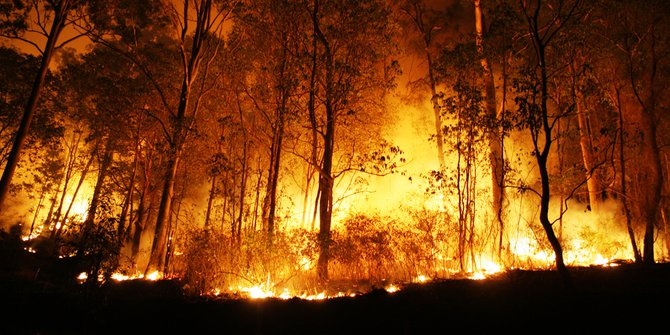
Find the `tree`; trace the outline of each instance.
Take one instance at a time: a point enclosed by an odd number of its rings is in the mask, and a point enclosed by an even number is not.
[[[554,138],[554,128],[559,120],[570,112],[574,106],[569,107],[557,113],[552,113],[548,103],[551,83],[549,58],[547,53],[552,51],[552,43],[558,34],[562,32],[568,22],[575,19],[580,1],[567,1],[559,0],[545,3],[541,0],[528,2],[520,0],[519,5],[523,16],[526,20],[529,41],[534,51],[526,73],[527,82],[516,86],[523,93],[516,99],[524,127],[529,130],[533,146],[532,153],[535,158],[540,175],[541,185],[541,191],[536,192],[540,197],[540,209],[539,218],[555,256],[555,265],[559,273],[566,280],[566,284],[571,285],[570,275],[564,261],[562,246],[553,229],[553,222],[549,217],[549,211],[551,196],[550,182],[548,166],[551,149]]]
[[[486,54],[484,42],[484,31],[486,23],[484,19],[480,0],[474,0],[475,15],[476,39],[477,50],[480,61],[481,69],[484,80],[484,97],[487,114],[490,124],[487,140],[489,147],[489,156],[491,168],[492,187],[491,191],[492,199],[492,209],[500,228],[499,235],[499,244],[502,250],[502,243],[504,232],[503,210],[504,194],[503,190],[504,184],[504,161],[502,143],[502,136],[498,120],[503,112],[502,108],[498,113],[496,98],[495,85],[492,66]]]
[[[655,264],[654,244],[664,182],[658,130],[664,120],[662,111],[668,102],[663,99],[667,92],[666,85],[661,84],[667,80],[667,57],[670,50],[667,34],[662,33],[668,30],[667,15],[670,9],[667,2],[661,1],[633,2],[618,1],[601,5],[601,9],[607,6],[608,10],[603,10],[603,19],[598,34],[608,46],[612,56],[622,71],[618,78],[620,82],[611,89],[618,110],[630,111],[629,125],[636,129],[637,136],[630,139],[639,143],[639,149],[636,153],[640,158],[636,164],[638,174],[629,173],[626,177],[631,178],[638,195],[631,198],[638,209],[638,220],[644,228],[642,261],[646,264]]]
[[[253,40],[254,45],[263,45],[265,49],[263,53],[256,53],[255,76],[249,80],[253,86],[247,90],[247,94],[264,120],[268,123],[269,153],[269,163],[267,169],[267,182],[262,209],[263,225],[271,242],[276,227],[277,201],[281,167],[285,149],[285,140],[291,121],[296,119],[297,111],[299,107],[297,90],[300,83],[299,55],[302,50],[299,42],[300,34],[304,27],[305,19],[302,2],[278,0],[258,4],[250,10],[252,19],[244,24],[250,29],[248,33]]]
[[[337,128],[348,125],[354,129],[363,124],[357,113],[379,113],[375,106],[392,85],[395,76],[391,68],[385,63],[391,50],[393,32],[391,24],[389,8],[379,1],[363,2],[346,0],[322,3],[316,0],[309,9],[311,14],[315,41],[312,57],[314,81],[311,89],[315,94],[310,98],[318,99],[321,108],[309,108],[311,125],[319,137],[319,146],[321,150],[317,168],[319,172],[318,192],[319,212],[319,255],[317,263],[317,274],[322,281],[328,281],[328,266],[330,255],[334,181],[338,176],[352,168],[350,159],[345,159],[344,168],[338,172],[338,167],[334,158],[343,136],[336,133]],[[386,161],[385,155],[375,157]]]
[[[199,71],[203,70],[201,81],[206,82],[208,57],[216,57],[218,48],[221,44],[221,36],[224,23],[232,11],[233,7],[226,6],[217,8],[211,0],[201,0],[190,9],[190,1],[184,0],[182,12],[172,5],[167,5],[166,10],[170,11],[175,28],[182,27],[179,31],[180,54],[183,61],[183,78],[179,95],[179,102],[171,123],[170,145],[167,168],[159,210],[157,216],[155,235],[150,258],[146,273],[154,271],[162,271],[166,254],[167,233],[168,229],[167,225],[174,188],[175,177],[185,143],[188,139],[190,130],[198,113],[199,101],[206,92],[201,89],[199,95],[192,96],[192,91],[199,76]],[[189,47],[187,38],[189,30],[189,21],[195,19],[196,23]],[[194,17],[189,11],[194,10]]]
[[[447,22],[443,21],[446,15],[430,7],[426,1],[422,0],[406,0],[400,2],[400,9],[406,16],[409,20],[408,24],[415,29],[419,39],[417,50],[421,53],[420,57],[425,58],[427,70],[427,77],[421,82],[427,85],[430,91],[431,103],[433,108],[435,127],[435,138],[437,149],[437,156],[440,170],[444,169],[445,164],[444,157],[444,142],[442,129],[443,123],[441,119],[439,104],[438,100],[439,96],[439,91],[438,87],[440,83],[438,76],[436,72],[434,59],[436,51],[440,48],[446,29]]]
[[[59,38],[64,28],[72,18],[72,13],[80,6],[80,2],[76,0],[62,0],[52,1],[44,0],[27,3],[20,1],[13,1],[10,6],[1,8],[3,12],[3,21],[0,27],[4,29],[0,32],[3,37],[12,38],[27,42],[36,48],[42,57],[39,69],[32,86],[30,95],[26,103],[19,127],[17,132],[0,181],[0,212],[8,193],[17,165],[31,125],[44,83],[54,52],[68,43],[81,36],[81,34],[63,41]],[[46,39],[46,43],[43,49],[33,41],[25,38],[21,35],[27,30],[42,34]],[[37,21],[33,22],[34,28],[27,25],[28,12],[35,11],[41,13],[37,16]]]
[[[220,55],[219,50],[223,42],[222,38],[225,26],[237,3],[233,1],[224,1],[202,0],[196,1],[182,0],[179,7],[176,3],[165,1],[155,1],[136,3],[127,3],[123,6],[112,7],[97,18],[93,18],[93,22],[98,24],[98,30],[93,37],[95,42],[102,43],[116,50],[133,61],[149,79],[161,98],[163,108],[168,114],[167,120],[160,120],[168,144],[166,170],[163,181],[161,199],[157,214],[154,239],[151,250],[151,255],[146,270],[147,274],[155,271],[162,272],[165,260],[170,215],[177,173],[184,149],[192,134],[202,101],[212,83],[208,73],[210,63]],[[172,40],[146,41],[150,43],[174,42],[172,50],[180,60],[180,84],[175,93],[178,98],[174,102],[167,93],[171,85],[161,85],[157,76],[162,69],[151,69],[150,60],[132,55],[132,49],[138,46],[137,34],[146,37],[149,33],[138,34],[136,29],[138,22],[152,22],[156,32],[167,32],[164,28],[171,27],[174,34]],[[120,36],[123,43],[119,45],[103,36],[105,31],[111,31]],[[137,22],[121,20],[110,20],[123,15],[135,18]],[[107,1],[99,1],[96,8],[106,9]],[[147,11],[153,14],[147,16]],[[130,52],[123,48],[130,48]],[[108,23],[114,22],[115,26]]]

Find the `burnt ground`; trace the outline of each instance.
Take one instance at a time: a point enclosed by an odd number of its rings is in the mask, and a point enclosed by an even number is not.
[[[632,330],[636,334],[646,330],[667,330],[670,317],[670,264],[658,264],[646,267],[630,264],[612,268],[592,267],[570,269],[574,285],[569,289],[554,271],[512,271],[484,280],[453,279],[406,286],[392,294],[378,288],[359,296],[320,301],[267,299],[263,300],[221,299],[187,296],[176,281],[127,281],[92,289],[80,285],[58,284],[1,276],[3,317],[0,334],[301,334],[452,334],[456,333],[485,334],[496,332],[537,333],[576,333],[615,331],[619,333]]]

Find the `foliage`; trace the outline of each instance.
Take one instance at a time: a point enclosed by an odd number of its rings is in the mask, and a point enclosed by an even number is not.
[[[84,227],[83,222],[70,222],[71,228],[60,238],[61,249],[60,254],[70,258],[78,263],[82,272],[86,273],[87,277],[87,282],[94,285],[98,285],[100,278],[104,282],[110,280],[111,276],[119,269],[120,248],[117,227],[117,221],[112,218],[102,218],[85,233],[80,230]]]
[[[333,252],[335,261],[340,264],[337,266],[347,270],[342,275],[351,278],[364,278],[372,282],[379,282],[384,279],[388,279],[393,274],[392,267],[395,260],[391,244],[391,230],[383,228],[390,227],[392,223],[388,222],[388,218],[384,218],[377,215],[352,214],[343,221],[344,231],[332,237],[334,241]]]

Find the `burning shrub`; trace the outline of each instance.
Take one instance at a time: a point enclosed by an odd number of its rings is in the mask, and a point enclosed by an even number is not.
[[[183,272],[182,279],[186,288],[196,294],[201,295],[206,293],[223,284],[225,281],[221,272],[221,265],[225,263],[226,250],[229,250],[232,243],[231,239],[217,231],[204,231],[197,229],[193,229],[187,236],[183,258],[183,264],[175,264],[175,268],[183,268]]]
[[[344,234],[334,233],[333,255],[335,260],[340,263],[342,276],[349,279],[367,279],[374,283],[388,278],[393,272],[394,255],[391,245],[391,223],[387,222],[388,219],[376,215],[360,214],[353,214],[344,220]]]
[[[82,272],[86,272],[89,283],[94,283],[102,276],[106,281],[119,268],[120,241],[118,237],[117,224],[117,220],[113,218],[104,218],[89,226],[86,232],[78,233],[74,229],[64,236],[65,240],[62,250],[63,255],[72,255],[81,268]]]
[[[450,229],[448,216],[444,211],[421,208],[407,208],[408,220],[401,228],[397,228],[394,234],[394,250],[396,250],[400,271],[406,275],[407,279],[411,279],[423,274],[433,277],[443,276],[438,271],[447,269],[451,267],[449,253],[452,249],[449,244]],[[451,232],[452,237],[456,234]]]
[[[284,288],[291,285],[293,289],[304,289],[309,280],[305,274],[312,268],[316,258],[316,234],[300,229],[275,233],[271,242],[264,231],[251,232],[245,235],[243,240],[239,242],[224,233],[212,231],[207,232],[197,231],[188,234],[183,260],[184,271],[183,278],[186,288],[194,293],[202,295],[218,292],[224,289],[236,291],[236,288],[258,286],[267,289]]]

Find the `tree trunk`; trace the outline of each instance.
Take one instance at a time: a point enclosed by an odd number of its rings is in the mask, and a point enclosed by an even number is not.
[[[134,222],[133,227],[133,235],[131,249],[131,257],[133,264],[137,265],[138,258],[142,241],[142,236],[151,216],[151,208],[154,202],[155,191],[150,191],[151,185],[151,177],[152,161],[148,154],[144,167],[144,178],[142,190],[139,196],[139,200],[137,218]]]
[[[201,62],[207,50],[206,42],[215,32],[217,25],[211,20],[224,20],[226,15],[212,15],[213,4],[211,0],[203,0],[193,4],[197,16],[189,49],[181,48],[181,57],[183,64],[183,76],[179,96],[179,103],[175,114],[172,114],[171,132],[169,140],[169,145],[167,170],[165,175],[160,205],[158,210],[153,243],[151,250],[151,255],[144,275],[154,271],[160,271],[164,268],[169,218],[177,170],[183,154],[183,150],[190,133],[190,129],[196,119],[199,105],[197,102],[191,107],[191,93],[192,86],[198,76]],[[186,22],[192,19],[187,14],[190,3],[184,0],[183,24],[181,38],[181,43],[186,43]],[[166,105],[165,108],[170,111],[171,107]]]
[[[62,211],[70,182],[73,173],[76,157],[81,136],[81,132],[75,131],[72,137],[72,147],[68,151],[68,155],[65,174],[64,173],[63,189],[59,203],[55,213],[55,217],[53,220],[55,224],[50,236],[51,245],[54,245],[56,239],[64,227],[65,223],[61,219]]]
[[[553,140],[553,125],[550,120],[549,109],[547,104],[549,83],[546,59],[546,49],[550,42],[551,37],[556,31],[551,34],[542,31],[538,22],[542,5],[541,1],[537,1],[531,13],[526,12],[525,4],[523,10],[528,22],[529,36],[534,47],[539,73],[539,94],[540,98],[538,124],[532,124],[530,127],[533,134],[534,155],[536,159],[541,180],[540,205],[539,219],[555,255],[555,264],[557,271],[562,278],[566,287],[573,287],[571,275],[564,262],[562,247],[553,229],[552,222],[549,218],[549,209],[551,196],[548,166],[548,160]],[[578,4],[576,2],[567,13],[566,20],[571,17]]]
[[[111,139],[107,141],[107,142],[103,156],[101,163],[100,161],[98,176],[88,210],[87,216],[84,224],[82,238],[87,239],[96,221],[96,215],[100,200],[101,192],[111,164],[113,152],[111,146]]]
[[[304,200],[305,200],[304,211],[307,209],[307,200],[309,196],[311,182],[315,172],[319,171],[317,167],[319,166],[318,159],[318,127],[316,117],[316,91],[318,63],[317,64],[318,42],[316,36],[316,32],[318,28],[317,14],[318,6],[318,0],[315,3],[315,7],[313,15],[314,35],[312,39],[311,68],[309,89],[308,110],[311,127],[311,131],[312,141],[310,162],[307,174],[305,193]],[[314,231],[316,216],[316,212],[318,207],[317,203],[319,200],[318,192],[319,187],[317,187],[317,194],[314,200],[314,210],[312,213],[310,223],[310,231]]]
[[[204,222],[203,228],[205,232],[205,234],[208,234],[211,229],[210,224],[212,208],[213,200],[215,196],[216,183],[217,181],[216,174],[213,174],[211,178],[210,189],[207,203],[207,207]]]
[[[47,186],[43,185],[42,187],[42,191],[40,193],[40,197],[34,213],[33,218],[28,236],[29,239],[32,239],[32,237],[36,222],[40,212],[43,205],[44,200],[46,196],[47,190]]]
[[[119,242],[125,241],[127,236],[127,232],[131,230],[130,227],[126,228],[126,222],[132,222],[132,220],[128,220],[129,211],[132,212],[132,208],[135,183],[137,177],[139,161],[140,141],[140,127],[138,124],[135,140],[133,160],[133,165],[130,179],[128,185],[123,205],[122,204],[121,212],[119,216],[118,231]]]
[[[431,96],[431,106],[433,110],[437,155],[439,166],[439,171],[443,171],[445,167],[444,146],[441,111],[439,106],[438,99],[437,88],[438,84],[435,75],[435,71],[431,49],[433,46],[433,31],[442,27],[428,26],[424,18],[427,13],[422,1],[412,1],[408,7],[403,9],[413,22],[416,29],[420,33],[424,51],[424,56],[427,63],[428,79],[428,84]]]
[[[481,0],[474,0],[475,9],[476,43],[482,69],[483,78],[485,87],[484,96],[487,116],[490,121],[488,132],[489,157],[491,170],[491,189],[492,211],[499,226],[500,242],[499,248],[502,249],[502,238],[504,235],[503,204],[504,198],[504,178],[503,174],[504,160],[501,139],[501,134],[498,123],[499,117],[496,106],[495,85],[492,68],[485,53],[483,42],[484,36],[484,20],[481,7]]]
[[[270,158],[270,163],[268,167],[268,173],[265,198],[263,208],[266,231],[268,239],[271,240],[275,230],[276,202],[279,179],[279,171],[281,158],[284,126],[284,107],[280,106],[276,114],[277,116],[276,124],[274,127]]]
[[[638,248],[632,222],[632,218],[627,191],[626,182],[626,165],[624,152],[625,146],[623,114],[619,88],[615,87],[619,126],[619,142],[620,178],[622,203],[626,220],[626,226],[636,264],[642,262],[642,257]]]
[[[332,165],[334,134],[334,118],[332,108],[327,107],[327,124],[327,130],[324,139],[323,163],[319,179],[319,192],[320,196],[319,203],[319,237],[320,251],[317,264],[317,270],[319,278],[323,281],[329,280],[328,265],[330,257],[331,229],[333,189]]]
[[[548,83],[544,52],[544,45],[538,43],[538,52],[541,75],[541,103],[540,110],[542,122],[542,132],[544,135],[544,143],[541,151],[535,154],[539,169],[541,180],[541,189],[540,222],[554,251],[555,257],[555,263],[557,270],[562,276],[568,286],[572,286],[572,280],[568,270],[564,263],[562,246],[555,233],[551,222],[548,216],[551,195],[550,190],[550,184],[548,168],[547,164],[552,142],[552,129],[549,123],[547,100],[548,98]]]
[[[70,9],[70,0],[62,0],[54,6],[53,20],[41,61],[40,67],[32,86],[31,92],[24,111],[19,128],[16,134],[10,153],[9,153],[3,174],[0,180],[0,212],[2,212],[2,208],[6,199],[14,173],[19,162],[22,149],[27,138],[30,127],[43,86],[50,63],[58,40],[67,20],[67,15]]]
[[[171,157],[168,162],[168,168],[165,174],[161,199],[157,215],[154,237],[151,249],[150,259],[144,274],[146,276],[152,272],[163,269],[166,253],[166,245],[167,229],[172,200],[174,193],[174,185],[179,161],[181,154],[177,152],[170,153]]]
[[[242,129],[243,139],[243,153],[241,169],[242,173],[240,184],[239,197],[239,209],[236,221],[237,223],[237,236],[235,236],[236,241],[238,246],[240,246],[242,241],[241,236],[242,225],[244,213],[246,192],[247,181],[248,173],[248,148],[249,144],[247,130],[244,124],[244,120],[241,106],[238,98],[237,101],[238,109],[240,120],[240,124]]]
[[[65,223],[69,217],[70,212],[72,208],[77,196],[89,170],[90,166],[95,158],[97,149],[94,149],[91,154],[86,164],[83,169],[78,183],[76,187],[69,205],[62,219],[63,222]],[[63,226],[62,224],[61,227],[58,231],[56,235],[59,235]]]
[[[333,54],[328,41],[321,30],[318,17],[319,5],[319,1],[316,0],[312,18],[316,37],[324,48],[325,64],[325,97],[326,129],[322,136],[324,145],[319,172],[319,230],[318,238],[319,244],[319,254],[317,262],[317,273],[320,280],[326,283],[329,279],[328,266],[330,258],[331,230],[333,189],[333,182],[332,169],[334,149],[335,125],[335,112],[333,104],[334,87],[335,83]]]
[[[642,113],[642,119],[641,126],[643,134],[642,157],[641,163],[645,165],[645,172],[639,176],[641,185],[647,185],[648,189],[643,194],[643,201],[645,229],[643,251],[643,262],[646,264],[655,264],[654,247],[654,228],[657,222],[662,184],[661,165],[659,151],[656,136],[656,124],[653,120],[653,111],[645,109]]]
[[[587,111],[583,108],[583,97],[578,86],[578,79],[579,73],[577,59],[571,62],[572,82],[572,94],[576,108],[579,132],[579,140],[583,163],[585,170],[585,175],[588,193],[589,202],[589,206],[592,211],[597,211],[602,198],[602,194],[601,183],[595,171],[596,163],[592,141],[592,135],[587,115]]]

